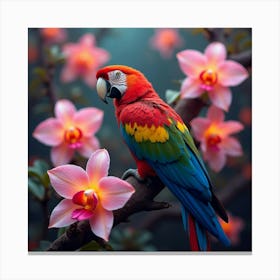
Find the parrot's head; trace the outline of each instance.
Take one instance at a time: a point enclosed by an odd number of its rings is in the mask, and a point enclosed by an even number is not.
[[[152,86],[142,73],[130,67],[122,65],[110,65],[112,66],[107,66],[99,70],[96,75],[97,81],[96,87],[99,97],[107,104],[107,97],[116,99],[116,103],[120,103],[124,104],[133,102],[142,98],[147,94],[151,92]]]

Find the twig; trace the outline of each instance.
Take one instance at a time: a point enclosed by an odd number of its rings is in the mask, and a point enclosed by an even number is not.
[[[45,51],[47,47],[45,43],[43,38],[38,29],[38,35],[40,55],[39,55],[41,63],[46,71],[46,76],[44,80],[43,81],[43,85],[45,86],[46,94],[49,98],[49,99],[52,106],[53,108],[57,100],[57,98],[54,87],[55,64],[55,63],[52,62],[47,60],[45,55]]]
[[[211,42],[218,41],[224,44],[226,43],[225,38],[226,40],[226,35],[223,28],[205,28],[204,31],[208,40]]]
[[[230,55],[229,58],[231,60],[233,60],[240,63],[241,64],[246,68],[251,67],[252,63],[252,52],[251,50],[247,50],[240,53],[236,54],[234,54]]]

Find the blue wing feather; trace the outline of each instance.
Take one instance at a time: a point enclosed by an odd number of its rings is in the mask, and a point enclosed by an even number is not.
[[[152,143],[149,141],[137,142],[134,137],[128,134],[122,124],[120,124],[121,132],[128,146],[138,159],[147,161],[163,182],[180,201],[186,212],[182,215],[184,227],[187,228],[186,217],[188,211],[195,218],[198,224],[197,229],[200,246],[206,249],[206,236],[202,229],[204,228],[214,235],[226,245],[228,245],[229,241],[219,223],[214,210],[211,205],[211,183],[208,174],[202,161],[199,156],[198,152],[194,146],[193,141],[190,135],[183,133],[173,125],[166,127],[169,134],[169,138],[165,143],[158,142]]]

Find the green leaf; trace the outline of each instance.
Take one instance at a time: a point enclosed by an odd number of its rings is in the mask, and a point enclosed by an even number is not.
[[[30,83],[29,84],[29,91],[33,93],[35,90],[36,92],[36,96],[38,96],[38,91],[37,91],[39,87],[41,84],[41,79],[37,77],[33,79],[32,79]]]
[[[54,64],[61,64],[65,62],[65,56],[61,51],[58,45],[54,45],[47,49],[46,51],[49,63]]]
[[[46,161],[42,160],[35,160],[33,166],[30,167],[29,166],[28,171],[32,171],[32,172],[37,174],[41,176],[45,174],[48,171],[49,167],[48,163]]]
[[[152,240],[152,234],[150,232],[146,231],[141,231],[143,232],[139,233],[139,235],[137,239],[138,244],[143,245],[148,242]]]
[[[31,193],[37,198],[40,200],[44,200],[43,199],[45,195],[45,190],[44,186],[41,185],[40,182],[36,182],[36,181],[30,178],[28,178],[28,188]]]
[[[243,32],[239,32],[235,34],[234,39],[238,42],[247,37],[248,35],[246,32],[242,31]]]
[[[179,91],[175,91],[173,90],[167,89],[165,95],[166,100],[168,104],[172,104],[174,102],[179,99],[180,95],[180,92]]]
[[[47,171],[49,168],[49,167],[48,163],[43,160],[36,160],[33,165],[28,168],[28,174],[30,178],[29,179],[38,184],[43,185],[44,188],[48,188],[48,187],[50,183],[49,177],[47,173]],[[37,197],[39,196],[37,195],[36,195]]]
[[[52,106],[50,104],[46,103],[38,103],[40,104],[36,104],[33,108],[33,109],[34,114],[39,114],[46,113],[51,114],[52,110]]]
[[[103,250],[103,247],[99,245],[96,241],[92,241],[88,243],[79,249],[81,250],[79,251],[99,251]]]
[[[45,240],[41,240],[39,246],[38,251],[45,251],[50,247],[51,243],[50,241]]]
[[[57,45],[53,45],[52,47],[51,45],[50,51],[50,55],[54,57],[58,57],[56,56],[60,55],[60,50],[58,46]]]
[[[61,227],[63,228],[59,228],[57,235],[57,237],[59,237],[66,232],[67,227]]]
[[[48,76],[46,69],[45,69],[41,67],[37,67],[33,70],[34,72],[42,81],[46,81]]]

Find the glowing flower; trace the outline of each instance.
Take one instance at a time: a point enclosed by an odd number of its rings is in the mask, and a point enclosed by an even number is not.
[[[85,170],[78,166],[74,165],[66,165],[60,166],[48,171],[49,178],[53,187],[58,194],[64,198],[54,209],[51,214],[50,219],[49,228],[54,227],[65,227],[74,223],[77,221],[88,220],[93,233],[107,241],[113,224],[113,215],[112,211],[123,207],[135,191],[133,187],[125,181],[113,176],[108,176],[108,172],[110,161],[108,152],[104,149],[99,149],[91,155],[87,163]]]
[[[182,42],[182,40],[177,30],[175,29],[157,29],[155,30],[155,34],[151,39],[151,44],[153,48],[159,51],[162,56],[162,57],[167,58],[171,57],[174,48],[181,46]]]
[[[37,60],[39,55],[38,50],[35,44],[33,43],[29,43],[28,46],[28,63],[35,63]]]
[[[228,121],[224,122],[224,114],[222,110],[212,105],[207,112],[207,118],[198,117],[192,120],[191,124],[194,136],[198,141],[200,141],[202,153],[204,158],[209,164],[212,169],[217,172],[222,169],[226,162],[226,155],[234,156],[238,156],[242,155],[242,148],[238,140],[230,136],[231,134],[239,132],[243,129],[243,125],[236,121]]]
[[[66,57],[66,64],[62,71],[61,78],[63,82],[70,82],[81,76],[85,83],[91,87],[95,87],[96,81],[96,73],[98,68],[109,60],[109,54],[106,50],[99,48],[95,47],[95,37],[91,34],[84,34],[80,39],[78,43],[68,43],[63,46],[63,52]]]
[[[59,28],[41,28],[40,31],[42,37],[45,43],[51,44],[52,43],[61,43],[65,41],[67,36],[66,33],[65,29]]]
[[[99,130],[103,120],[103,111],[93,107],[80,109],[82,110],[77,111],[73,103],[68,100],[61,100],[56,103],[54,112],[56,118],[49,118],[39,124],[35,129],[32,136],[46,145],[52,146],[51,153],[51,159],[55,167],[56,166],[68,163],[72,158],[76,150],[83,156],[87,158],[91,155],[92,152],[99,148],[99,140],[93,135]]]
[[[245,179],[250,180],[251,180],[252,174],[252,165],[251,163],[247,163],[243,166],[242,170],[242,174]]]
[[[230,60],[226,60],[226,47],[221,43],[215,42],[208,45],[203,54],[195,50],[185,50],[177,54],[177,56],[181,70],[188,76],[183,82],[181,88],[181,94],[182,98],[195,98],[201,96],[204,92],[208,92],[209,97],[214,105],[226,111],[227,111],[231,103],[232,97],[230,86],[237,86],[248,77],[248,71],[240,64]]]
[[[241,109],[239,113],[239,118],[245,125],[250,126],[252,122],[252,111],[250,107],[245,107]]]
[[[229,238],[231,241],[232,245],[237,245],[240,241],[240,234],[242,230],[243,230],[245,226],[244,221],[240,218],[236,216],[232,216],[231,214],[228,214],[229,218],[229,222],[228,223],[224,222],[220,217],[219,220],[219,221],[225,233]]]

